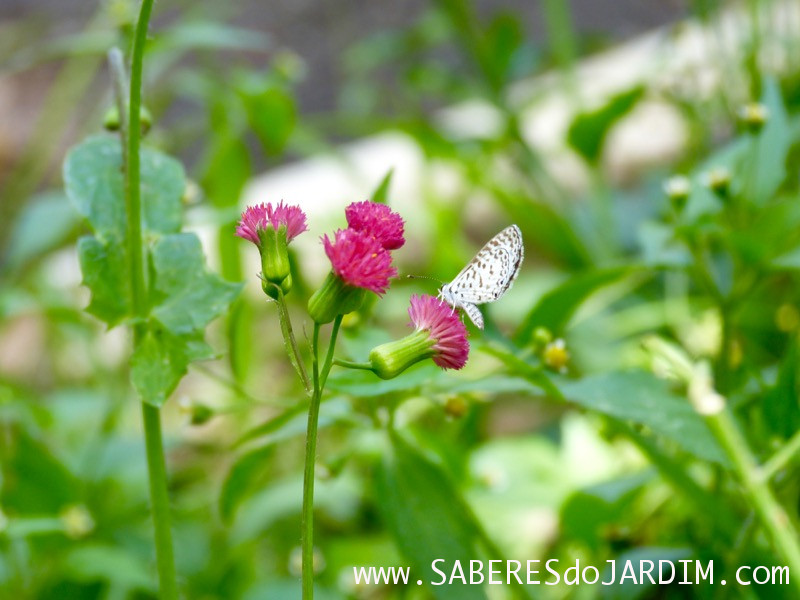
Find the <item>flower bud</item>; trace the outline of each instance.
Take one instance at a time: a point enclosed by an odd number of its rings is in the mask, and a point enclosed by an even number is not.
[[[350,313],[358,309],[361,305],[366,295],[366,289],[349,285],[341,278],[337,276],[334,272],[330,272],[321,286],[311,297],[308,302],[308,310],[311,317],[317,324],[325,324],[334,320],[336,316]]]
[[[270,227],[258,228],[257,233],[260,242],[258,246],[261,257],[262,274],[264,281],[280,285],[290,276],[290,264],[288,254],[287,225],[281,224],[277,229]]]
[[[738,117],[750,133],[758,134],[769,119],[769,109],[764,105],[757,102],[752,102],[741,107],[738,112]]]
[[[543,360],[546,366],[555,371],[560,372],[566,372],[566,367],[570,356],[566,346],[565,342],[561,337],[547,344],[543,352]]]
[[[706,184],[720,199],[727,200],[729,196],[730,191],[731,175],[728,169],[723,167],[715,167],[706,173],[704,179]]]
[[[663,188],[666,195],[676,212],[680,213],[685,206],[689,197],[691,189],[690,181],[686,176],[679,175],[668,178],[664,183]]]
[[[375,373],[382,379],[392,379],[414,364],[431,357],[436,353],[433,347],[436,342],[429,335],[427,331],[421,330],[413,333],[401,339],[383,344],[374,348],[369,355],[369,360]]]

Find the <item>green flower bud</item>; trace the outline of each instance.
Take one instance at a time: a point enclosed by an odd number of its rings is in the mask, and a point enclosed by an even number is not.
[[[308,302],[308,310],[311,317],[317,324],[325,324],[334,320],[336,316],[347,314],[356,310],[361,306],[367,293],[365,289],[348,285],[331,271],[321,286],[311,297]]]
[[[731,176],[729,170],[723,167],[715,167],[705,174],[705,183],[720,199],[724,200],[728,199],[730,190]]]
[[[109,131],[118,131],[121,126],[121,122],[118,107],[115,105],[108,109],[104,116],[103,123],[105,129]],[[140,111],[140,128],[142,134],[146,134],[150,129],[152,122],[152,117],[147,107],[141,106]]]
[[[680,213],[685,206],[689,197],[691,189],[691,181],[686,177],[681,175],[677,175],[665,180],[663,188],[665,193],[676,212]]]
[[[769,119],[769,111],[767,107],[760,103],[754,102],[745,105],[740,108],[738,112],[739,118],[750,133],[758,134]]]
[[[417,362],[433,357],[436,353],[434,347],[437,343],[428,330],[419,330],[401,339],[383,344],[372,349],[369,355],[369,361],[374,372],[382,379],[392,379]]]

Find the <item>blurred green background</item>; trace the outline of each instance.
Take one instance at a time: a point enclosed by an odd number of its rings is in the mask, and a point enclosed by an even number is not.
[[[417,0],[413,2],[158,2],[145,58],[144,100],[153,122],[144,142],[179,158],[186,167],[185,226],[201,235],[211,268],[230,281],[246,281],[246,292],[208,334],[218,359],[195,364],[163,410],[178,571],[186,599],[299,599],[299,531],[306,401],[284,354],[275,309],[260,292],[256,251],[232,233],[246,203],[286,200],[306,209],[312,231],[296,243],[292,303],[298,336],[306,341],[305,300],[329,267],[317,239],[344,224],[343,206],[379,194],[407,220],[407,246],[395,254],[400,272],[449,281],[492,234],[514,221],[523,230],[527,258],[514,289],[486,310],[487,331],[471,330],[472,355],[464,371],[445,373],[425,363],[386,383],[367,373],[333,370],[322,408],[316,506],[319,598],[797,598],[791,586],[578,586],[494,587],[355,585],[351,567],[409,565],[422,577],[432,557],[540,559],[605,566],[605,560],[711,559],[730,582],[737,564],[784,564],[742,488],[729,454],[688,399],[687,380],[659,378],[675,370],[674,355],[708,363],[756,460],[768,464],[773,492],[793,524],[797,521],[800,491],[797,468],[800,209],[798,194],[800,119],[800,5],[775,0],[663,2]],[[138,405],[128,381],[130,343],[121,327],[107,330],[89,314],[74,247],[86,227],[64,193],[60,167],[68,147],[102,129],[113,101],[105,57],[110,46],[129,47],[137,1],[14,2],[0,1],[0,510],[0,598],[156,598],[146,467]],[[410,293],[435,293],[435,281],[397,279],[387,296],[345,320],[340,354],[361,361],[373,346],[404,334]]]

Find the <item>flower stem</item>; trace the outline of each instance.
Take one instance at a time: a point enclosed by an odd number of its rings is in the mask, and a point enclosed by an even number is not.
[[[338,315],[333,322],[330,340],[327,351],[325,361],[322,368],[320,388],[323,389],[325,385],[334,360],[334,353],[336,341],[343,317],[343,315]]]
[[[334,358],[332,364],[346,368],[352,369],[373,371],[373,367],[371,363],[367,362],[360,362],[350,361],[342,359]]]
[[[321,373],[319,367],[319,336],[320,324],[315,322],[312,337],[312,371],[313,391],[309,408],[305,456],[302,513],[302,600],[312,600],[314,591],[313,512],[316,450],[319,413],[322,393],[329,372],[332,366],[336,340],[343,316],[339,315],[334,318],[330,341]]]
[[[155,528],[156,554],[160,585],[160,599],[165,600],[177,600],[178,594],[170,525],[169,502],[166,470],[162,440],[160,418],[160,409],[146,402],[141,402],[142,407],[153,519]]]
[[[145,320],[147,316],[147,286],[144,269],[144,248],[142,238],[142,216],[140,178],[140,145],[141,129],[140,118],[143,56],[153,0],[142,0],[140,12],[135,31],[131,59],[130,85],[127,81],[120,51],[110,51],[109,58],[114,77],[114,84],[119,108],[123,154],[124,187],[127,222],[127,245],[129,265],[132,312],[135,318],[133,329],[134,347],[138,347],[146,331]],[[178,591],[171,533],[166,467],[164,456],[159,409],[142,397],[142,410],[152,510],[155,534],[156,554],[161,600],[178,600]]]
[[[272,284],[277,291],[277,300],[280,323],[285,345],[285,349],[307,392],[312,390],[311,382],[301,355],[294,335],[288,308],[283,291],[280,286]]]
[[[744,488],[745,494],[770,538],[777,553],[789,568],[790,572],[800,573],[800,545],[797,531],[784,510],[775,497],[768,484],[760,474],[760,470],[745,440],[728,410],[725,409],[717,413],[706,416],[707,423],[729,458]],[[792,582],[800,591],[800,580],[795,577]]]
[[[314,477],[318,421],[321,392],[320,385],[318,353],[319,349],[319,336],[320,324],[315,322],[312,337],[312,371],[313,391],[309,407],[305,454],[302,512],[302,533],[301,537],[302,553],[302,600],[312,600],[314,591],[313,512]]]

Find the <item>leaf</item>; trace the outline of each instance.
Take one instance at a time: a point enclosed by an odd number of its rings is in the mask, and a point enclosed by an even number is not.
[[[85,236],[79,239],[77,246],[79,261],[83,278],[82,282],[91,292],[91,299],[86,311],[103,321],[111,328],[131,313],[128,272],[128,268],[123,247],[119,242],[103,242],[94,237]]]
[[[438,568],[449,575],[456,560],[468,566],[469,560],[477,555],[476,549],[480,531],[458,489],[454,486],[446,472],[420,454],[399,437],[395,436],[380,468],[376,481],[377,502],[387,526],[394,537],[401,552],[410,561],[413,571],[412,577],[429,582],[441,580],[441,576],[432,570],[431,565],[435,559],[444,559],[445,563],[437,562]],[[479,586],[461,585],[455,581],[452,585],[430,586],[430,592],[439,600],[456,600],[485,599],[485,594]]]
[[[625,421],[630,421],[649,427],[654,433],[674,441],[686,451],[699,458],[727,465],[727,459],[700,415],[692,408],[687,399],[671,392],[665,382],[644,371],[618,371],[589,376],[574,382],[570,381],[561,384],[561,391],[564,397],[585,408]]]
[[[64,193],[59,191],[45,192],[33,198],[25,205],[11,232],[7,250],[7,260],[9,267],[16,269],[64,243],[75,230],[80,222],[80,217],[67,199]]]
[[[167,29],[154,40],[150,50],[165,53],[180,50],[204,49],[266,51],[270,46],[269,36],[263,32],[219,23],[214,21],[196,21],[185,23],[178,23]]]
[[[249,122],[259,139],[266,153],[270,155],[279,155],[283,150],[296,124],[297,110],[294,98],[282,87],[275,85],[263,87],[245,85],[241,93],[241,97]]]
[[[70,150],[65,161],[63,173],[67,195],[75,205],[80,214],[86,217],[96,235],[102,240],[124,240],[126,223],[121,145],[118,139],[110,136],[95,136]],[[144,231],[151,233],[171,233],[179,230],[181,223],[181,199],[185,186],[183,168],[179,162],[158,151],[143,146],[141,150],[141,195]]]
[[[242,288],[242,284],[228,282],[207,270],[201,245],[198,237],[190,232],[163,236],[152,247],[151,258],[155,275],[155,289],[162,296],[152,312],[153,316],[173,334],[178,335],[196,333],[203,330],[208,323],[226,310],[228,306],[237,296]]]
[[[185,373],[190,362],[197,360],[214,358],[213,350],[202,340],[202,333],[187,335],[174,335],[164,329],[156,327],[151,323],[146,333],[137,346],[131,359],[131,377],[133,385],[143,400],[155,406],[162,406]]]
[[[644,87],[636,86],[611,98],[604,106],[596,110],[580,114],[574,119],[567,132],[567,143],[588,162],[595,165],[600,159],[605,139],[612,126],[632,110],[644,94]]]
[[[263,474],[265,467],[265,462],[273,452],[274,446],[268,445],[249,452],[240,457],[231,468],[223,484],[220,494],[219,507],[220,515],[224,522],[230,523],[237,507],[244,496],[255,488],[255,483],[259,474]]]
[[[514,337],[515,342],[521,346],[530,343],[534,330],[538,327],[545,327],[555,334],[559,334],[577,309],[589,296],[600,288],[616,281],[632,271],[625,267],[614,267],[609,269],[597,270],[591,270],[573,276],[564,283],[542,296],[523,321]]]
[[[157,592],[154,580],[147,565],[138,557],[120,547],[97,543],[78,547],[72,550],[65,556],[62,568],[65,576],[72,580],[86,583],[103,582],[113,583],[115,587],[130,590],[136,589],[153,593]]]
[[[741,169],[744,179],[743,194],[746,199],[758,205],[763,205],[771,199],[785,180],[787,174],[786,163],[788,154],[792,144],[792,130],[789,124],[779,85],[773,77],[765,78],[763,95],[761,101],[766,106],[768,113],[767,122],[753,141],[753,155],[746,151],[742,156],[744,163]]]
[[[388,194],[394,172],[394,168],[389,169],[371,196],[371,200],[376,203],[386,204],[388,200]]]

